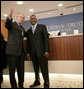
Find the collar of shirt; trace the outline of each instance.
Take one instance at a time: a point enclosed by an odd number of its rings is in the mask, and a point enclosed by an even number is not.
[[[34,26],[35,30],[37,25],[37,24],[37,22]],[[32,27],[33,29],[33,24]]]
[[[18,26],[21,25],[22,27],[22,24],[19,24],[16,20],[16,24],[17,22]]]

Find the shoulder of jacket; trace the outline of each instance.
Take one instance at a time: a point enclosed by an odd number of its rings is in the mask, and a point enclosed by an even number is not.
[[[28,33],[31,29],[31,26],[27,31]]]
[[[46,27],[46,25],[42,24],[38,24],[38,26]]]

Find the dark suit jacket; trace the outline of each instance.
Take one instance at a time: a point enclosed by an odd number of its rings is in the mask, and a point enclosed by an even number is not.
[[[20,54],[24,51],[23,46],[23,39],[20,28],[19,27],[17,23],[18,22],[12,22],[12,18],[11,21],[8,17],[5,24],[5,26],[8,30],[8,37],[7,41],[6,54],[9,55],[15,55],[17,56],[22,55]],[[23,30],[24,32],[26,31],[24,30]],[[24,28],[23,27],[23,29],[24,29]]]
[[[47,31],[46,26],[41,24],[37,24],[37,26],[33,35],[32,30],[32,28],[28,29],[27,34],[27,45],[28,43],[27,47],[28,51],[27,49],[28,53],[32,54],[33,50],[35,50],[38,56],[38,57],[42,57],[44,54],[44,52],[49,52],[50,48],[49,50],[49,35]]]

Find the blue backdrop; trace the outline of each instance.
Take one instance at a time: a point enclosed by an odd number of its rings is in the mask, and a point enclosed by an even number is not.
[[[41,24],[45,24],[47,28],[47,29],[50,33],[50,31],[55,31],[59,30],[61,32],[66,32],[68,34],[73,34],[74,32],[74,30],[78,29],[79,31],[79,33],[83,33],[83,12],[79,13],[77,13],[73,14],[60,16],[47,18],[42,19],[38,19],[38,23]],[[23,24],[23,27],[24,25],[26,32],[31,26],[31,25],[29,21],[25,21]]]

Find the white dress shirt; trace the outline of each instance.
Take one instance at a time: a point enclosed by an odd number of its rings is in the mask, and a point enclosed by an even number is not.
[[[37,23],[34,25],[32,25],[32,30],[33,34],[34,34],[37,24]]]

